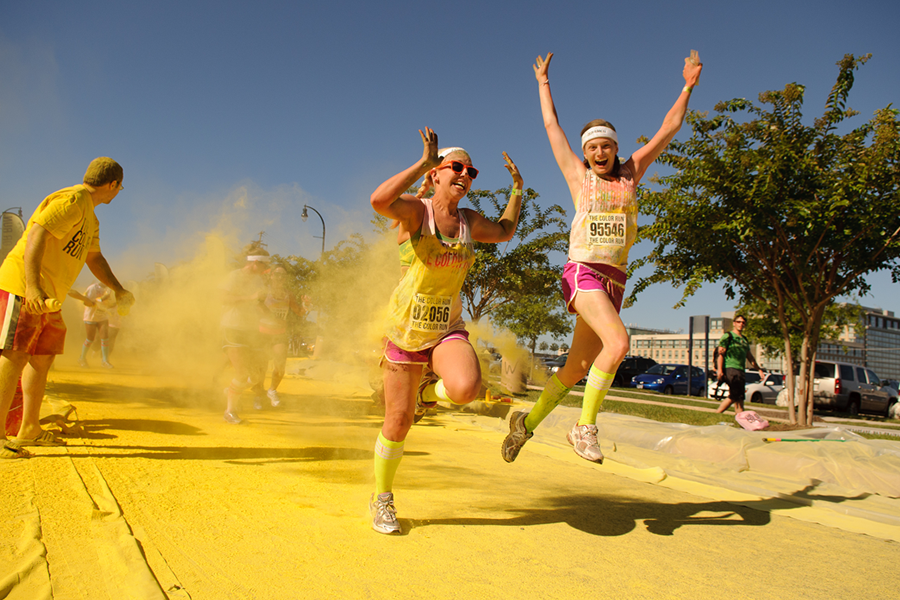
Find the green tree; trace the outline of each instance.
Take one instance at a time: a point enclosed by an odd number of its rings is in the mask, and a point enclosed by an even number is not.
[[[813,414],[811,376],[825,312],[838,296],[867,292],[866,274],[890,268],[895,281],[900,280],[900,195],[900,123],[892,106],[877,110],[871,120],[842,134],[837,129],[857,113],[846,106],[856,70],[871,57],[847,55],[838,63],[839,75],[825,103],[825,113],[810,126],[802,123],[803,86],[795,83],[759,95],[760,107],[742,98],[717,104],[714,117],[694,112],[687,117],[694,130],[689,141],[672,143],[659,161],[675,169],[675,173],[656,179],[662,189],[641,191],[642,211],[656,219],[639,230],[639,239],[653,240],[652,252],[632,265],[632,270],[651,263],[655,271],[635,284],[630,301],[654,282],[667,282],[685,287],[679,306],[705,282],[724,281],[727,296],[746,304],[760,301],[763,313],[777,319],[788,362],[799,362],[799,422],[808,425]],[[788,386],[793,406],[794,377],[788,371]],[[800,330],[799,359],[794,359],[798,344],[791,334]]]
[[[542,210],[536,201],[539,195],[529,187],[524,192],[518,226],[514,238],[507,243],[495,244],[475,243],[476,260],[462,289],[463,304],[472,321],[477,323],[481,318],[491,315],[499,308],[526,298],[558,298],[557,290],[562,268],[551,263],[551,252],[565,252],[567,248],[568,226],[565,220],[565,212],[558,204]],[[508,201],[511,188],[507,187],[495,191],[471,190],[468,197],[475,210],[494,220],[499,219]],[[536,332],[535,339],[544,332]]]
[[[511,302],[501,304],[495,308],[491,318],[494,323],[508,329],[518,338],[526,341],[533,358],[535,351],[537,338],[542,335],[549,335],[554,338],[560,338],[568,335],[572,330],[571,317],[565,310],[561,292],[556,287],[556,292],[542,295],[534,294],[525,294]]]

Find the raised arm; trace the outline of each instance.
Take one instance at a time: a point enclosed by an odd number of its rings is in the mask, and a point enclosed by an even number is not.
[[[554,156],[568,184],[573,200],[578,197],[586,168],[583,163],[581,157],[571,149],[570,145],[559,123],[549,84],[549,64],[553,54],[549,52],[545,59],[538,55],[533,67],[539,86],[539,94],[543,121]]]
[[[521,208],[522,196],[524,192],[523,179],[516,166],[507,154],[503,152],[506,167],[513,179],[513,184],[508,204],[499,220],[495,222],[472,210],[467,209],[467,216],[471,229],[471,233],[473,240],[486,243],[496,243],[508,241],[514,236],[517,225]]]
[[[371,195],[370,200],[373,209],[380,214],[387,217],[401,222],[407,231],[417,227],[421,221],[423,213],[423,207],[420,201],[414,196],[404,194],[418,179],[440,164],[440,159],[438,155],[438,137],[431,129],[426,127],[425,132],[419,131],[424,145],[422,158],[411,166],[382,183]]]
[[[673,106],[667,114],[660,129],[648,143],[634,153],[628,162],[634,175],[635,184],[639,183],[649,166],[656,160],[680,129],[684,119],[693,87],[697,85],[703,64],[699,62],[696,52],[692,51],[691,57],[685,58],[683,73],[685,85],[681,93]]]

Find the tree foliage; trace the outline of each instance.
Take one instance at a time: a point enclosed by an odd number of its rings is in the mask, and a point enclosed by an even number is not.
[[[846,105],[856,70],[871,57],[847,55],[838,63],[839,75],[826,101],[824,114],[810,126],[802,122],[804,87],[796,83],[758,95],[761,107],[741,98],[719,103],[713,116],[692,112],[687,118],[694,131],[689,141],[672,143],[659,160],[676,171],[657,180],[662,189],[641,191],[641,210],[656,219],[639,230],[639,239],[653,240],[653,251],[632,265],[632,270],[653,263],[654,272],[636,283],[630,300],[655,282],[670,282],[685,288],[679,306],[705,282],[724,282],[728,298],[739,296],[742,304],[758,302],[761,312],[777,320],[788,359],[793,363],[797,331],[800,335],[800,422],[805,425],[813,414],[809,382],[825,312],[838,296],[868,291],[864,275],[889,268],[895,281],[900,280],[900,196],[900,129],[897,110],[889,106],[876,111],[872,119],[842,134],[846,120],[858,114]],[[794,391],[792,372],[787,373],[789,390]]]
[[[565,211],[557,204],[543,210],[536,202],[538,194],[528,187],[524,192],[518,226],[514,238],[506,243],[497,244],[475,243],[476,261],[469,273],[462,291],[464,307],[474,322],[494,313],[499,308],[526,298],[550,298],[557,291],[562,268],[551,263],[551,252],[566,252],[568,227],[565,218]],[[507,187],[495,191],[471,190],[468,197],[474,209],[492,220],[499,220],[508,202],[511,188]]]

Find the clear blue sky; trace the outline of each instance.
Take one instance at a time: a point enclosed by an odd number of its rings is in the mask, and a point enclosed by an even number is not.
[[[632,154],[637,136],[654,134],[681,89],[683,57],[696,48],[706,67],[690,103],[693,109],[710,110],[718,101],[742,96],[756,101],[759,92],[797,82],[805,85],[807,122],[819,115],[844,53],[875,55],[858,73],[850,104],[861,113],[858,124],[889,103],[900,103],[900,3],[893,1],[640,2],[385,2],[87,1],[0,1],[0,209],[22,205],[26,216],[53,190],[79,182],[87,163],[97,155],[111,155],[125,167],[125,189],[112,204],[98,209],[103,250],[123,279],[142,279],[155,262],[176,263],[193,233],[212,230],[224,213],[246,241],[263,229],[272,252],[316,258],[321,245],[319,219],[299,220],[303,202],[317,208],[326,220],[328,248],[354,231],[370,235],[368,195],[381,181],[415,161],[422,151],[417,129],[431,126],[442,144],[466,146],[481,171],[477,187],[495,189],[509,184],[500,153],[507,150],[544,203],[558,203],[571,212],[571,201],[544,134],[531,64],[538,54],[554,51],[551,82],[562,125],[572,140],[586,121],[601,116],[617,125],[621,156]],[[672,311],[680,291],[656,286],[623,313],[623,321],[650,327],[685,327],[691,314],[714,314],[731,308],[718,288],[703,289],[684,309]],[[872,277],[874,293],[862,303],[900,312],[889,276]]]

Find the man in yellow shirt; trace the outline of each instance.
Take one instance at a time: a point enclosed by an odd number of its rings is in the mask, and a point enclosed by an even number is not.
[[[109,204],[122,188],[123,168],[111,158],[102,157],[91,161],[82,184],[62,189],[45,198],[31,217],[21,238],[0,266],[0,407],[0,421],[4,423],[20,376],[23,384],[23,420],[17,436],[12,440],[0,439],[0,458],[20,458],[32,455],[21,446],[63,444],[50,433],[40,428],[39,417],[48,371],[56,355],[63,352],[66,328],[61,316],[61,305],[85,263],[97,278],[113,290],[120,306],[130,306],[134,300],[132,294],[123,288],[112,272],[99,247],[99,223],[93,211],[99,204]]]

